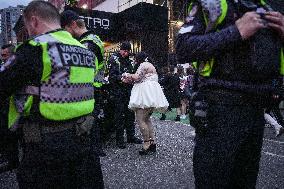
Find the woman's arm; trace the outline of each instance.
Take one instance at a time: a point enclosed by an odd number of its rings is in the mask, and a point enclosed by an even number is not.
[[[127,74],[126,77],[127,78],[133,82],[136,82],[142,79],[148,72],[148,70],[145,64],[143,63],[141,63],[137,70],[135,74]]]

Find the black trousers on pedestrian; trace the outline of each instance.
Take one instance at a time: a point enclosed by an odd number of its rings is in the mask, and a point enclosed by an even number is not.
[[[40,134],[40,141],[34,142],[26,142],[26,136],[24,136],[25,143],[23,159],[18,169],[17,178],[20,189],[96,189],[100,189],[104,188],[103,177],[101,169],[100,160],[98,156],[94,156],[92,149],[90,136],[78,137],[75,129],[68,129],[60,132],[52,133]],[[36,130],[31,137],[38,138]],[[41,127],[40,123],[35,123],[36,126]],[[71,122],[70,126],[77,124]],[[27,124],[23,126],[30,126]]]
[[[209,123],[205,132],[200,132],[196,129],[195,145],[193,157],[193,167],[195,179],[195,184],[197,189],[217,189],[246,188],[250,189],[255,188],[259,168],[259,164],[263,139],[264,127],[265,122],[264,117],[264,112],[263,108],[247,104],[248,105],[226,105],[209,103],[209,106],[207,116]]]
[[[127,139],[133,139],[135,135],[135,123],[134,125],[135,119],[135,115],[133,111],[132,111],[128,108],[129,98],[123,99],[118,100],[119,98],[115,100],[115,103],[114,116],[116,131],[116,141],[119,143],[124,141],[124,129],[126,129]]]

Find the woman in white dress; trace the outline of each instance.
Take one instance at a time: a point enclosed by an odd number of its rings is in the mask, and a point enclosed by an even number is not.
[[[154,110],[165,112],[169,105],[167,100],[158,81],[158,76],[155,67],[151,64],[149,60],[150,60],[145,52],[141,52],[136,55],[135,60],[139,66],[135,74],[131,74],[127,73],[123,74],[123,82],[135,82],[131,92],[130,101],[128,107],[135,111],[135,116],[144,140],[143,147],[139,152],[140,155],[146,155],[152,152],[156,152],[156,146],[154,133],[150,116]]]

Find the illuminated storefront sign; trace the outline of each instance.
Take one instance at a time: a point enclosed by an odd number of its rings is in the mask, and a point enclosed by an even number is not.
[[[81,16],[81,19],[82,17],[85,21],[85,22],[89,28],[93,28],[94,29],[98,28],[108,30],[110,29],[110,20],[106,18],[101,18],[87,17]]]

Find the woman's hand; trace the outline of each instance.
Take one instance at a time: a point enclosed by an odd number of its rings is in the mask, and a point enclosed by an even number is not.
[[[132,81],[131,74],[127,73],[123,73],[122,76],[122,82],[127,83],[131,83]]]

